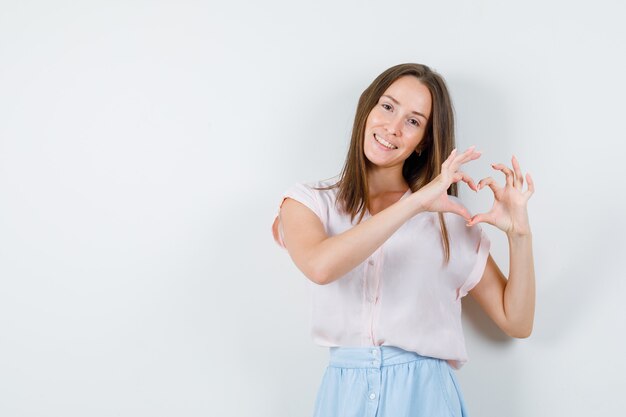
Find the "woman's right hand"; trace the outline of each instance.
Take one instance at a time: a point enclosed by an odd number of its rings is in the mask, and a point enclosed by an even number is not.
[[[441,173],[434,179],[416,192],[419,197],[421,207],[424,211],[439,212],[450,212],[460,215],[469,221],[471,216],[467,209],[452,199],[448,198],[447,191],[452,183],[456,183],[461,180],[467,183],[472,190],[479,191],[471,177],[459,170],[462,164],[479,158],[482,152],[474,150],[475,146],[471,146],[465,152],[458,154],[455,148],[441,166]]]

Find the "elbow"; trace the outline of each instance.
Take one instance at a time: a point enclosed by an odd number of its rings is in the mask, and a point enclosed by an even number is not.
[[[311,274],[306,277],[312,282],[315,284],[320,285],[325,285],[326,283],[322,276]]]
[[[314,284],[321,285],[326,285],[327,283],[328,282],[322,279],[316,278],[310,278],[310,279]]]
[[[518,328],[516,329],[508,329],[507,334],[511,337],[519,339],[524,339],[529,337],[532,333],[532,324],[531,326]]]
[[[340,277],[334,269],[335,266],[332,264],[332,260],[328,261],[318,255],[309,259],[307,271],[308,271],[307,277],[314,283],[320,285],[326,285],[332,283]]]
[[[306,275],[309,279],[309,280],[318,285],[325,285],[329,283],[328,275],[324,269],[319,267],[314,266],[309,269],[310,273]]]
[[[335,281],[340,277],[334,272],[322,267],[311,268],[312,273],[309,277],[310,280],[316,284],[321,285],[327,285]]]
[[[523,339],[528,338],[531,334],[533,332],[529,331],[527,332],[522,332],[513,334],[510,336],[516,338],[520,339]]]

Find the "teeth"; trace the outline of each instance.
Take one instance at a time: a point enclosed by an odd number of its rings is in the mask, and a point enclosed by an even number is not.
[[[378,142],[390,149],[397,149],[397,147],[388,142],[381,138],[379,138],[375,133],[374,136],[377,141]]]

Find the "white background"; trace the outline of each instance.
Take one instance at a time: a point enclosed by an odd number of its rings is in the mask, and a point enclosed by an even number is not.
[[[510,339],[502,334],[469,296],[464,299],[464,322],[470,361],[457,373],[472,416],[599,416],[620,414],[626,407],[626,367],[624,243],[624,98],[626,93],[623,2],[467,1],[221,2],[179,1],[0,1],[0,416],[309,416],[329,353],[309,340],[307,280],[272,239],[270,229],[282,193],[295,182],[322,179],[338,174],[345,157],[358,96],[379,73],[397,63],[416,62],[431,66],[446,78],[456,107],[459,148],[475,144],[485,154],[465,168],[476,180],[492,174],[502,183],[504,175],[489,168],[492,161],[509,164],[512,153],[535,179],[536,191],[529,203],[536,266],[537,302],[534,332],[529,339]],[[486,225],[497,263],[508,274],[508,247],[503,232]],[[461,196],[474,213],[491,207],[489,188],[476,195],[461,186]]]

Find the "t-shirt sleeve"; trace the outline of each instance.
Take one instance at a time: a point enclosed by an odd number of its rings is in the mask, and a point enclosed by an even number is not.
[[[322,216],[318,200],[315,195],[315,190],[312,189],[304,183],[297,183],[283,193],[280,199],[272,226],[272,232],[275,242],[284,249],[286,249],[283,239],[283,233],[282,226],[279,215],[281,206],[287,197],[292,198],[302,203],[317,215],[322,222]]]
[[[469,273],[463,284],[459,289],[459,298],[465,297],[470,290],[476,286],[482,277],[484,272],[489,254],[490,246],[490,241],[480,223],[470,227],[465,226],[469,232],[466,234],[468,247],[471,251],[470,258],[472,261],[469,265]]]

